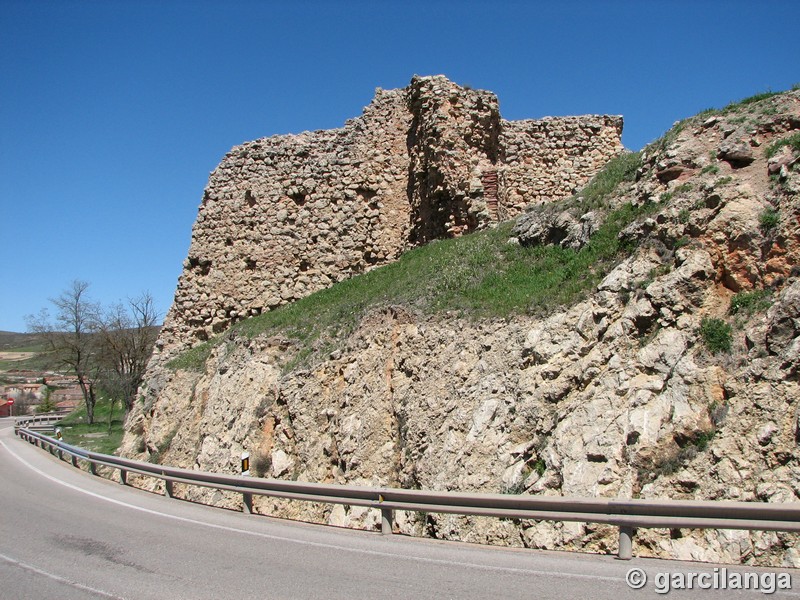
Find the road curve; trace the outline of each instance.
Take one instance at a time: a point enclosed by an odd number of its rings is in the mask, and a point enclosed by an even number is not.
[[[659,596],[651,583],[659,572],[712,572],[714,565],[643,559],[619,561],[607,556],[497,548],[331,528],[248,515],[165,498],[92,476],[13,436],[11,420],[0,420],[0,599],[46,598],[71,599],[99,598],[154,599],[376,599],[511,599],[586,598],[618,600]],[[626,584],[626,575],[631,568],[642,569],[650,578],[644,589],[634,590]],[[683,595],[704,598],[731,598],[731,591],[697,590]],[[736,593],[736,598],[764,598],[763,592]],[[791,592],[778,593],[779,597],[800,597],[796,586]]]

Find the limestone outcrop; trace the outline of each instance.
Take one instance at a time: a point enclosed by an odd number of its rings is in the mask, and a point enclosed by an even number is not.
[[[490,95],[470,94],[469,117],[443,110],[450,97],[430,98],[440,80],[413,81],[412,104],[426,116],[387,121],[429,143],[445,138],[453,153],[440,155],[416,144],[395,164],[398,186],[414,181],[410,206],[392,229],[386,209],[379,209],[374,229],[350,229],[398,243],[376,263],[396,256],[418,230],[417,242],[464,225],[466,232],[486,222],[478,189],[488,164],[506,162],[497,179],[499,203],[513,215],[530,201],[533,213],[518,220],[525,245],[560,244],[572,234],[578,248],[616,207],[640,207],[640,216],[619,234],[629,250],[585,299],[543,316],[464,319],[455,314],[422,315],[401,306],[384,306],[369,313],[340,345],[303,368],[286,365],[293,344],[283,336],[227,334],[199,371],[171,369],[154,360],[141,402],[129,417],[122,453],[203,470],[236,472],[241,451],[250,450],[257,475],[324,482],[547,495],[737,500],[760,502],[798,501],[800,494],[800,386],[797,375],[800,364],[800,169],[800,92],[785,93],[684,121],[643,152],[635,181],[622,185],[603,206],[583,206],[579,197],[540,209],[539,179],[513,166],[524,163],[522,147],[496,141],[519,129],[530,132],[546,125],[497,122]],[[397,513],[395,529],[411,534],[517,546],[613,552],[616,531],[606,526]],[[800,545],[794,534],[735,531],[641,530],[634,541],[636,554],[697,560],[799,567]],[[375,511],[261,499],[255,501],[260,512],[347,526],[378,527]],[[280,205],[303,231],[296,243],[320,227],[289,197]],[[177,493],[233,507],[242,502],[236,495],[180,488]],[[305,292],[334,280],[338,257],[327,271],[308,269]],[[322,202],[297,175],[292,184],[308,204]],[[361,179],[349,178],[357,207],[369,206]],[[198,279],[184,273],[180,294],[204,293]],[[391,181],[371,188],[384,207],[391,206]],[[386,102],[407,106],[409,92],[386,92]],[[300,293],[299,278],[285,297],[277,288],[275,305]],[[263,253],[290,252],[283,244],[263,243]],[[226,247],[223,228],[205,245]],[[247,200],[233,182],[229,196]],[[408,165],[425,176],[406,178]],[[211,198],[200,217],[211,218]],[[565,236],[547,233],[561,225]],[[200,223],[194,236],[213,225]],[[609,127],[603,117],[593,127]],[[180,310],[193,315],[191,302]]]

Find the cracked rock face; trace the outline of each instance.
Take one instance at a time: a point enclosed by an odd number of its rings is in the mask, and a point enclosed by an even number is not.
[[[598,229],[602,221],[602,216],[594,211],[587,212],[577,218],[567,211],[556,212],[542,211],[535,211],[523,215],[518,219],[513,231],[520,244],[527,246],[557,244],[564,248],[578,250],[584,246]]]
[[[637,179],[617,202],[658,202],[657,210],[621,233],[636,246],[584,300],[543,317],[519,316],[506,320],[461,320],[452,315],[422,317],[397,307],[372,311],[337,349],[304,369],[285,370],[292,345],[276,338],[230,338],[216,347],[202,372],[171,371],[156,364],[143,391],[144,400],[129,417],[122,453],[203,470],[236,472],[241,451],[249,449],[256,474],[297,480],[429,489],[594,497],[700,499],[796,503],[800,495],[798,358],[800,354],[800,282],[796,271],[800,250],[800,209],[797,192],[800,172],[789,166],[784,177],[770,166],[763,149],[800,131],[800,93],[793,91],[749,106],[753,111],[688,122],[667,144],[647,150]],[[517,546],[615,552],[617,532],[611,526],[397,513],[395,529],[411,534]],[[800,567],[797,535],[746,531],[638,530],[634,550],[639,556]],[[352,527],[379,528],[377,511],[258,498],[255,507],[262,512]],[[731,352],[713,352],[701,331],[710,319],[730,324]],[[753,157],[749,163],[718,152],[722,142],[735,135],[745,136]],[[178,494],[235,507],[242,501],[234,495],[178,487]],[[777,223],[765,228],[761,216],[769,206],[778,212]],[[740,305],[757,297],[765,302],[732,312],[732,298]],[[545,235],[527,243],[561,243]],[[666,178],[668,167],[681,172]]]

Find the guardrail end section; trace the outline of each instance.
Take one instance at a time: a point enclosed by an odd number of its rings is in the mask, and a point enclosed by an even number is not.
[[[622,560],[631,560],[632,556],[632,544],[634,533],[634,528],[629,526],[619,526],[619,542],[617,559]]]

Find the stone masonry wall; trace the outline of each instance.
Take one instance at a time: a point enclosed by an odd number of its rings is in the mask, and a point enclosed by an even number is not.
[[[500,173],[500,190],[499,206],[505,218],[517,215],[529,204],[537,204],[572,195],[576,190],[587,182],[589,177],[601,169],[610,158],[609,152],[619,152],[623,121],[621,116],[590,116],[554,118],[550,117],[539,120],[503,121],[500,142],[501,154],[500,159],[504,166]]]
[[[463,234],[519,214],[528,203],[563,197],[588,181],[610,158],[621,151],[622,117],[592,116],[509,122],[500,118],[497,98],[491,92],[462,88],[441,76],[413,78],[407,89],[379,90],[360,116],[339,129],[263,138],[234,147],[210,176],[192,233],[191,247],[156,349],[162,358],[221,332],[236,321],[268,311],[397,258],[405,250],[433,239]]]

